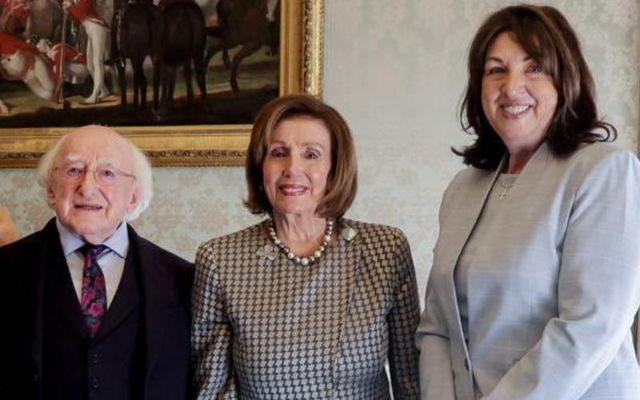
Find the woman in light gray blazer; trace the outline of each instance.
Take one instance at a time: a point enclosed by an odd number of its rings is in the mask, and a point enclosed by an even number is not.
[[[466,118],[462,126],[476,138],[473,144],[457,152],[470,167],[459,173],[444,193],[440,213],[440,230],[417,338],[420,351],[421,397],[428,400],[467,399],[640,399],[640,370],[635,357],[630,326],[640,301],[640,166],[634,154],[605,143],[616,138],[616,128],[598,118],[594,97],[594,85],[576,36],[566,20],[555,8],[523,5],[504,8],[487,18],[474,38],[468,59],[469,81],[461,112]]]

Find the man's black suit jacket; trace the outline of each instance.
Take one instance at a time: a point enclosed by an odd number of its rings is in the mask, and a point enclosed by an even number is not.
[[[54,218],[42,230],[0,249],[0,399],[38,400],[42,398],[42,333],[44,284],[50,263],[64,257]],[[128,257],[136,257],[133,265],[138,265],[144,318],[144,355],[143,389],[145,400],[179,400],[189,398],[191,383],[189,352],[190,294],[193,277],[193,268],[192,264],[162,249],[140,236],[129,225],[128,229],[130,243]]]

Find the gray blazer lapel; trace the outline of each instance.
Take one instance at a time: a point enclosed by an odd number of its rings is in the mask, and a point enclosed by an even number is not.
[[[451,281],[453,284],[453,273],[459,258],[477,223],[495,182],[506,159],[503,159],[498,169],[494,173],[480,177],[474,181],[464,195],[462,206],[455,211],[458,215],[456,218],[460,221],[458,225],[458,237],[451,242],[451,248],[450,257],[447,268],[451,274]]]
[[[479,220],[482,211],[488,199],[490,192],[509,158],[505,156],[495,171],[488,171],[473,169],[463,172],[459,180],[457,179],[443,199],[441,220],[437,259],[433,264],[441,266],[432,273],[444,274],[438,280],[445,283],[441,297],[444,310],[450,327],[456,327],[450,333],[450,339],[458,342],[459,346],[453,346],[454,352],[463,349],[463,353],[454,356],[468,358],[468,352],[461,325],[454,278],[455,269],[462,252]],[[543,143],[534,154],[518,178],[517,183],[519,191],[534,183],[540,177],[539,168],[543,168],[550,154],[547,144]]]
[[[451,227],[450,232],[444,231],[443,243],[447,243],[447,249],[444,255],[446,268],[451,277],[450,282],[450,289],[455,296],[455,289],[453,279],[453,274],[459,258],[477,223],[491,191],[497,179],[507,162],[508,157],[504,156],[497,169],[489,173],[484,171],[476,170],[450,192],[443,201],[449,199],[455,203],[455,208],[449,208],[447,204],[442,205],[453,214],[446,222],[441,224],[441,229]],[[551,154],[547,144],[544,141],[536,151],[520,174],[517,181],[518,190],[535,183],[541,176],[539,169],[543,168]],[[449,217],[445,214],[444,218]]]
[[[532,186],[537,185],[541,179],[544,179],[544,170],[548,164],[549,160],[554,158],[546,142],[543,142],[529,160],[519,175],[513,189],[517,189],[519,193],[522,193],[527,196],[538,194],[539,193],[531,193],[528,189]]]
[[[467,360],[468,354],[462,330],[454,280],[454,273],[458,260],[478,221],[489,194],[506,160],[505,156],[496,171],[487,171],[475,169],[464,171],[455,186],[451,186],[444,197],[441,209],[440,233],[436,247],[437,251],[434,255],[434,269],[431,274],[441,274],[442,276],[436,278],[439,282],[444,283],[439,289],[443,291],[440,297],[444,311],[445,318],[449,319],[448,323],[450,327],[456,327],[450,334],[450,339],[458,344],[451,348],[456,352],[462,349],[462,353],[453,355]]]
[[[471,180],[465,184],[461,193],[451,193],[451,196],[461,196],[458,200],[459,204],[452,212],[456,214],[451,218],[457,221],[454,225],[455,232],[451,232],[451,236],[446,238],[445,243],[449,243],[449,249],[445,255],[446,256],[445,263],[447,272],[450,277],[449,281],[451,290],[455,297],[455,291],[453,274],[459,258],[477,223],[493,186],[506,160],[505,156],[496,171],[489,173],[482,174],[478,173],[473,175]],[[457,312],[457,304],[455,307]]]

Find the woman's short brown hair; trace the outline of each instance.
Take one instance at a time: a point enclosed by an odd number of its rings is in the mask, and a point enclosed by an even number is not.
[[[558,94],[558,104],[549,126],[546,140],[552,152],[558,156],[568,155],[575,151],[581,143],[615,139],[617,133],[615,127],[599,119],[595,102],[595,91],[592,76],[581,51],[577,36],[564,16],[555,8],[548,6],[537,6],[524,4],[504,8],[489,16],[478,30],[472,42],[468,59],[468,84],[460,110],[460,119],[463,129],[468,133],[477,137],[475,142],[461,150],[453,149],[454,153],[463,157],[465,163],[484,169],[495,169],[506,151],[506,147],[489,123],[483,111],[481,99],[486,52],[497,36],[504,32],[509,32],[514,40],[537,62],[552,79]]]
[[[243,203],[254,214],[272,213],[272,207],[263,188],[263,163],[266,156],[271,134],[279,123],[287,119],[299,117],[308,117],[322,121],[330,132],[331,140],[331,167],[327,180],[327,191],[316,209],[316,215],[325,218],[339,218],[343,216],[354,200],[357,190],[357,165],[353,140],[349,127],[341,115],[333,108],[312,96],[306,95],[288,95],[277,98],[265,105],[258,113],[255,119],[247,152],[245,168],[248,191],[247,199]]]

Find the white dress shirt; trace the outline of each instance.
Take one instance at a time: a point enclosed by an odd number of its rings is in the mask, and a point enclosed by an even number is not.
[[[105,277],[107,301],[107,308],[110,306],[121,279],[124,267],[129,244],[127,225],[124,221],[111,236],[103,243],[108,249],[101,254],[98,258],[98,263]],[[80,302],[82,285],[84,262],[84,256],[80,249],[87,243],[81,238],[62,225],[59,220],[56,220],[56,224],[60,237],[62,247],[66,260],[77,297]]]

